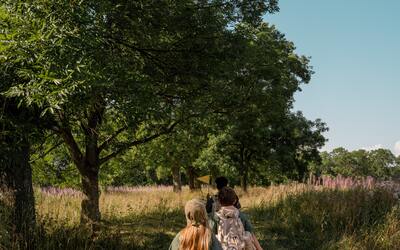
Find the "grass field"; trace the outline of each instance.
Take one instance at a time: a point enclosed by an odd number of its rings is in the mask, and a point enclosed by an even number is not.
[[[254,187],[246,194],[237,189],[244,212],[249,215],[257,236],[264,249],[400,249],[400,208],[398,202],[391,193],[381,189],[366,189],[362,188],[340,189],[326,188],[300,184],[293,184],[264,188]],[[72,190],[36,190],[37,213],[40,226],[36,235],[37,249],[167,249],[174,236],[185,224],[183,208],[186,201],[195,197],[204,198],[207,191],[199,192],[190,192],[186,189],[180,194],[173,193],[171,187],[138,187],[134,188],[116,188],[103,192],[100,201],[103,220],[97,235],[92,236],[87,229],[79,227],[80,193]],[[12,248],[11,244],[3,243],[3,248]]]

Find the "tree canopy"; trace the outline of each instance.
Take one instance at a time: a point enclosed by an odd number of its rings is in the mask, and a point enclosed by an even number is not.
[[[396,157],[389,149],[377,149],[369,151],[363,149],[359,150],[349,151],[344,148],[340,147],[334,149],[330,152],[322,152],[321,155],[322,160],[320,164],[312,165],[311,170],[314,173],[318,175],[330,175],[334,176],[339,175],[356,177],[371,176],[380,179],[387,179],[398,176],[400,175],[400,157]]]
[[[241,178],[242,187],[246,189],[250,175],[261,177],[252,179],[251,184],[267,184],[287,178],[302,179],[310,162],[319,162],[318,149],[326,142],[322,134],[327,128],[321,120],[309,121],[299,112],[293,111],[294,93],[310,80],[312,73],[308,57],[296,55],[294,44],[273,26],[262,21],[263,15],[279,10],[276,0],[234,1],[217,0],[207,1],[130,1],[124,0],[54,1],[40,0],[36,1],[4,0],[1,6],[0,69],[2,81],[0,103],[2,107],[2,142],[10,146],[7,135],[20,131],[16,144],[24,146],[25,160],[18,169],[25,173],[23,183],[29,183],[31,162],[36,183],[43,185],[77,185],[79,177],[83,195],[81,222],[98,222],[101,217],[99,207],[99,182],[106,185],[121,184],[174,183],[178,192],[181,184],[181,171],[185,172],[184,179],[195,189],[195,176],[210,173],[215,175],[232,172],[232,176]],[[14,160],[18,156],[16,147],[7,147],[16,154],[10,154]],[[137,181],[127,180],[127,176],[137,177]]]

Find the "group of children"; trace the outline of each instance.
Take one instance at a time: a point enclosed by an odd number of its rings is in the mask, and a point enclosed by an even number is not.
[[[187,226],[176,235],[170,246],[169,250],[262,250],[261,246],[253,233],[252,226],[244,213],[240,211],[241,206],[238,197],[233,189],[227,186],[228,180],[224,177],[220,177],[215,180],[219,194],[212,196],[208,195],[206,205],[201,199],[194,199],[187,202],[185,206],[185,214],[187,222]]]

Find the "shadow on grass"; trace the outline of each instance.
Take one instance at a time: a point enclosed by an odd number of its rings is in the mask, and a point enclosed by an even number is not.
[[[179,210],[168,211],[168,212],[148,214],[141,216],[129,216],[122,218],[111,218],[103,221],[98,233],[94,238],[88,231],[80,227],[72,228],[68,228],[60,226],[56,229],[51,231],[42,229],[38,234],[36,242],[37,249],[130,249],[144,250],[161,249],[167,249],[172,241],[176,233],[183,227],[185,222],[183,212]]]
[[[183,211],[177,209],[166,212],[146,214],[142,216],[130,216],[123,218],[116,218],[108,220],[105,224],[105,227],[110,231],[117,233],[120,237],[122,242],[128,244],[134,242],[134,249],[167,249],[178,231],[182,229],[185,225],[185,220]]]
[[[381,190],[370,191],[369,190],[354,190],[343,191],[335,190],[326,190],[317,192],[313,191],[291,196],[274,204],[264,204],[245,210],[250,216],[254,229],[259,240],[264,249],[340,249],[340,241],[345,237],[352,236],[356,236],[377,225],[383,223],[385,217],[396,203],[396,201],[388,192]]]

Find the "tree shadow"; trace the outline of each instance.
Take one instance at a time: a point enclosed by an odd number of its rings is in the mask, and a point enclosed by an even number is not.
[[[169,246],[176,234],[180,230],[185,226],[185,220],[183,211],[177,209],[160,213],[156,212],[138,216],[129,216],[122,218],[111,219],[104,223],[104,225],[108,232],[112,231],[119,235],[121,241],[130,244],[134,241],[134,247],[130,245],[130,249],[168,249]]]
[[[182,210],[173,210],[160,213],[151,213],[139,216],[134,215],[121,218],[114,218],[102,221],[101,225],[95,236],[87,229],[80,227],[69,228],[61,225],[50,232],[43,227],[39,229],[36,235],[36,247],[39,249],[100,249],[135,249],[140,250],[167,249],[178,231],[184,226],[185,222]]]

